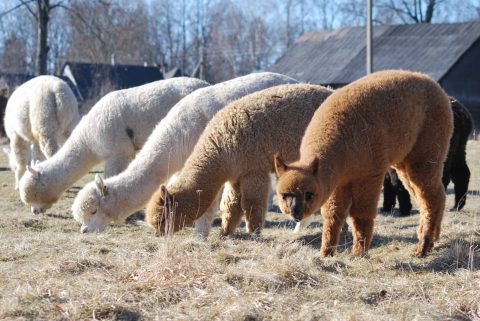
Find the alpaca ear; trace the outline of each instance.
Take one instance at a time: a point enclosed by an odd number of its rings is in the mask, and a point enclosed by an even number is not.
[[[169,197],[169,193],[166,186],[163,183],[160,187],[160,197],[164,200],[168,199]]]
[[[95,177],[95,183],[97,191],[102,197],[104,197],[108,195],[108,191],[103,179],[102,178],[99,174],[96,174]]]
[[[26,169],[35,179],[38,179],[39,176],[39,172],[32,167],[28,165],[27,164]]]
[[[279,177],[284,174],[288,167],[287,166],[281,159],[279,154],[278,153],[274,155],[274,164],[275,170],[277,177]]]
[[[308,167],[310,171],[313,175],[316,175],[318,171],[319,161],[318,157],[315,157],[311,162],[309,166]]]

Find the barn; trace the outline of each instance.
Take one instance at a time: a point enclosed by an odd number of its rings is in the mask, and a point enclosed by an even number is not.
[[[403,69],[424,72],[440,83],[446,92],[463,102],[470,110],[475,120],[476,124],[480,125],[480,22],[468,23],[396,25],[379,25],[373,27],[373,71],[389,69]],[[282,73],[304,82],[327,85],[337,88],[345,85],[365,75],[366,45],[366,32],[364,27],[354,27],[334,30],[322,30],[303,34],[269,70]]]

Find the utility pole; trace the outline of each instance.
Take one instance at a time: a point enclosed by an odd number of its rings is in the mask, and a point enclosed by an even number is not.
[[[372,47],[372,0],[367,0],[367,8],[366,35],[366,73],[367,75],[371,73],[372,73],[373,66]]]

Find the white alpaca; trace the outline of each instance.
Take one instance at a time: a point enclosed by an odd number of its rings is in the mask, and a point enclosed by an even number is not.
[[[199,137],[214,114],[229,103],[246,95],[266,88],[282,84],[298,82],[290,77],[273,73],[258,73],[241,77],[209,87],[198,90],[180,101],[157,126],[142,149],[124,172],[119,175],[103,180],[97,175],[95,182],[88,183],[78,194],[73,204],[72,209],[74,218],[82,224],[81,231],[86,232],[101,231],[112,221],[121,222],[130,215],[143,207],[160,184],[165,181],[173,174],[182,168],[185,161],[192,151]],[[211,217],[215,213],[216,205],[209,212],[196,222],[197,233],[205,236],[209,233]]]
[[[38,76],[24,83],[13,92],[7,103],[5,112],[4,127],[10,142],[10,148],[4,149],[8,156],[10,168],[15,172],[15,189],[17,189],[20,180],[30,159],[29,153],[30,145],[33,145],[33,161],[49,158],[64,144],[66,140],[80,120],[77,101],[71,89],[65,81],[53,76]]]
[[[24,175],[20,181],[20,196],[23,202],[30,205],[34,213],[42,212],[49,208],[61,196],[64,191],[85,174],[96,164],[105,160],[105,175],[109,176],[114,175],[124,170],[130,161],[141,148],[156,125],[179,100],[196,90],[209,85],[208,83],[194,78],[181,77],[158,81],[141,86],[128,89],[111,92],[98,101],[86,116],[82,119],[65,144],[53,157],[31,168],[27,166],[28,173]]]

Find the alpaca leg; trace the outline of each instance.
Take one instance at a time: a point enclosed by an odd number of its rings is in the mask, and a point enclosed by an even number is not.
[[[326,256],[333,255],[339,242],[340,235],[342,228],[345,224],[345,221],[352,203],[352,195],[350,186],[337,188],[322,207],[321,209],[321,213],[324,220],[322,235],[321,251],[321,255]]]
[[[383,204],[382,211],[385,212],[390,212],[394,209],[396,201],[396,199],[395,190],[390,177],[387,173],[384,178],[383,187]]]
[[[29,156],[29,146],[30,144],[19,136],[15,135],[11,138],[10,145],[10,165],[15,173],[15,190],[18,190],[20,180],[26,170],[26,165],[28,164]]]
[[[241,205],[241,190],[239,182],[234,183],[228,182],[225,185],[222,196],[220,205],[220,209],[222,213],[222,234],[225,236],[233,234],[233,233],[239,224],[242,218],[243,213]]]
[[[117,175],[126,169],[132,158],[130,155],[122,154],[118,155],[113,155],[106,160],[105,163],[104,174],[105,178],[111,177]]]
[[[219,206],[219,197],[220,193],[219,192],[216,198],[210,207],[206,210],[204,214],[196,220],[195,221],[195,228],[197,235],[198,235],[204,238],[208,237],[209,233],[210,233],[211,225],[216,213],[218,212]]]
[[[245,217],[247,233],[251,233],[260,234],[264,223],[267,208],[270,179],[268,173],[264,172],[253,172],[244,176],[240,179],[241,195],[241,206]]]
[[[314,215],[312,213],[312,215],[305,217],[299,222],[297,223],[296,224],[294,231],[292,232],[297,233],[298,233],[303,230],[310,225],[310,224],[313,220]]]
[[[352,206],[350,212],[352,219],[352,229],[353,239],[352,254],[357,255],[364,253],[368,250],[372,240],[374,223],[377,212],[377,206],[382,184],[381,173],[378,178],[372,178],[355,182],[352,186]]]
[[[45,156],[41,150],[40,146],[37,144],[33,144],[33,153],[32,160],[36,163],[37,161],[41,162],[45,160],[46,159]]]
[[[471,173],[464,157],[463,158],[459,157],[455,162],[452,167],[451,173],[452,177],[452,182],[454,183],[455,195],[455,203],[454,210],[461,210],[465,205],[467,195],[470,176]]]
[[[418,237],[419,241],[417,246],[416,255],[420,257],[424,257],[429,252],[433,246],[435,241],[438,239],[445,206],[445,190],[440,177],[441,173],[438,167],[431,166],[428,162],[411,162],[403,165],[402,176],[405,182],[407,179],[409,182],[408,186],[413,190],[417,201],[420,207],[420,220],[418,230]]]

